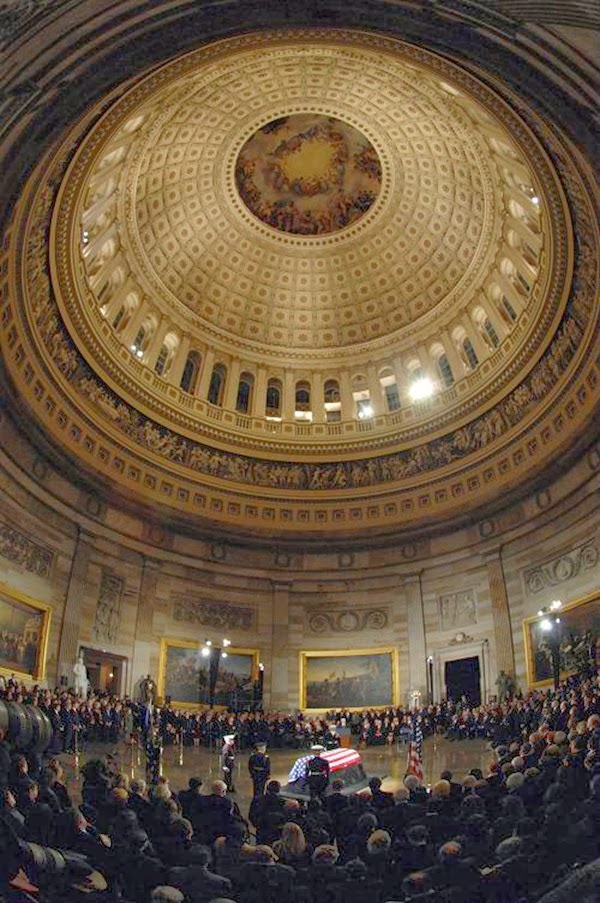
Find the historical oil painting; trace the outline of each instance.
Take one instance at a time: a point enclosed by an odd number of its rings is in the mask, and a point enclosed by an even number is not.
[[[255,216],[268,225],[287,233],[303,235],[323,235],[336,232],[355,222],[367,212],[379,195],[382,177],[381,163],[375,149],[366,137],[351,125],[334,118],[312,113],[303,113],[280,118],[267,123],[251,136],[243,147],[236,162],[235,176],[237,188],[244,203]]]
[[[202,656],[200,646],[196,643],[192,645],[174,641],[163,641],[163,646],[159,679],[159,695],[163,698],[170,697],[173,702],[185,705],[215,705],[231,706],[242,704],[247,695],[251,694],[257,667],[258,653],[252,650],[227,649],[225,656],[219,657],[215,683],[211,693],[211,659]],[[215,650],[212,655],[219,653]]]
[[[358,651],[347,653],[303,653],[301,659],[302,683],[302,707],[309,709],[358,708],[385,706],[394,704],[396,689],[394,651]]]
[[[555,613],[561,620],[555,627],[559,631],[561,672],[565,676],[588,667],[600,653],[600,595],[595,595],[565,606]],[[543,616],[525,619],[524,626],[525,640],[527,652],[528,676],[528,684],[549,683],[553,676],[551,653],[547,635],[542,628]]]
[[[39,679],[43,676],[45,655],[50,612],[48,608],[32,600],[3,591],[0,586],[0,669],[5,673],[15,673]]]

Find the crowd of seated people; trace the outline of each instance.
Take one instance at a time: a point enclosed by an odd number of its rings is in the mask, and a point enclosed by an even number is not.
[[[219,746],[223,736],[235,733],[239,749],[249,749],[264,741],[271,749],[284,748],[307,749],[313,744],[322,742],[330,725],[348,727],[360,746],[390,746],[411,736],[415,718],[419,721],[423,735],[442,734],[452,740],[480,738],[501,742],[525,731],[531,732],[544,716],[549,703],[548,694],[542,689],[515,695],[505,700],[473,706],[465,699],[457,701],[447,700],[437,705],[424,706],[415,712],[404,708],[369,709],[362,712],[338,710],[319,717],[298,712],[292,713],[219,710],[189,711],[176,708],[169,704],[153,707],[153,718],[164,745],[181,742],[185,745]],[[143,704],[126,696],[122,698],[103,692],[90,691],[84,698],[65,688],[43,689],[37,686],[28,687],[17,679],[0,680],[0,698],[37,705],[48,714],[54,729],[54,752],[68,751],[92,743],[111,743],[114,747],[120,740],[128,739],[139,731],[144,717]],[[568,704],[563,700],[563,711]]]
[[[270,782],[264,795],[254,799],[246,819],[219,780],[206,789],[200,779],[190,779],[189,787],[176,794],[164,777],[149,789],[142,780],[129,782],[110,756],[84,765],[81,801],[70,796],[58,757],[28,758],[0,740],[0,784],[3,790],[0,817],[0,896],[11,903],[67,901],[153,903],[205,903],[228,900],[238,903],[368,903],[391,901],[441,901],[445,903],[596,903],[600,897],[600,676],[571,677],[556,693],[532,694],[509,709],[516,714],[491,748],[488,774],[474,769],[459,782],[445,771],[429,790],[411,773],[394,795],[384,792],[377,777],[363,794],[346,796],[335,782],[330,796],[303,804],[282,797],[277,782]],[[39,867],[40,849],[58,847],[69,861],[60,873]]]

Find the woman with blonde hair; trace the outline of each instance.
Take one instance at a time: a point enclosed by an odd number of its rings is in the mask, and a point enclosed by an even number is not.
[[[294,867],[301,867],[308,864],[310,860],[305,836],[301,827],[296,822],[288,822],[283,825],[280,839],[273,844],[273,849],[281,863]]]

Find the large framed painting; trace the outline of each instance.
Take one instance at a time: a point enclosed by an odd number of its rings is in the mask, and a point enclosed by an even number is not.
[[[561,622],[556,626],[560,633],[561,676],[565,677],[580,670],[589,656],[600,654],[600,591],[565,605],[556,612]],[[537,615],[524,620],[523,625],[527,667],[528,685],[535,687],[550,685],[553,679],[551,652],[541,623],[545,617]]]
[[[0,672],[9,676],[13,674],[22,679],[41,680],[44,675],[47,646],[51,614],[51,607],[19,593],[4,584],[0,583]]]
[[[221,656],[214,646],[210,657],[204,657],[201,652],[202,644],[196,641],[164,638],[161,643],[158,686],[158,695],[163,700],[169,698],[174,706],[193,707],[210,705],[240,707],[252,697],[253,685],[258,673],[259,652],[255,649],[228,647]]]
[[[398,687],[396,650],[391,648],[379,648],[338,651],[319,651],[301,652],[300,660],[301,709],[320,711],[342,708],[359,709],[397,704]]]

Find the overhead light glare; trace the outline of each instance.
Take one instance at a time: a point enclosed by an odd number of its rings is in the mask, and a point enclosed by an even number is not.
[[[372,417],[374,412],[371,405],[364,405],[359,409],[358,414],[358,418],[362,420],[367,419]]]
[[[231,645],[231,641],[229,639],[225,638],[223,640],[223,646],[226,647],[230,646]]]
[[[538,196],[534,195],[531,198],[532,203],[536,205],[539,205],[539,200]]]
[[[546,632],[550,631],[552,628],[552,622],[547,618],[545,618],[540,622],[540,626],[543,631]]]
[[[221,654],[222,656],[222,658],[227,658],[228,653],[223,651]]]
[[[562,601],[558,600],[555,600],[550,603],[550,609],[553,610],[557,610],[561,608],[562,606]]]
[[[210,653],[210,649],[206,646],[203,646],[201,650],[201,655],[204,657],[208,657]]]
[[[423,377],[414,381],[411,385],[409,391],[409,395],[413,401],[418,401],[427,399],[433,394],[434,388],[432,381],[427,377]]]
[[[212,645],[212,641],[210,639],[206,639],[205,641],[205,645],[209,647]]]

